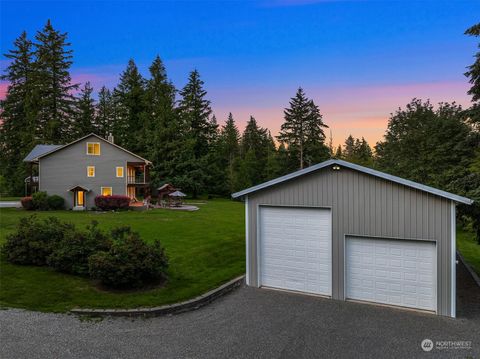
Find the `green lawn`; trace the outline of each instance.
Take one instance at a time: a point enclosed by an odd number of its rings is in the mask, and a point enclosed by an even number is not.
[[[3,201],[20,201],[22,197],[0,197],[0,202]]]
[[[144,212],[133,212],[105,213],[64,211],[38,212],[40,217],[53,216],[75,223],[80,227],[87,225],[92,220],[97,220],[102,228],[110,228],[121,225],[130,225],[134,230],[138,231],[145,240],[160,239],[169,257],[169,280],[164,288],[125,293],[110,293],[99,290],[87,279],[55,272],[48,268],[13,265],[1,260],[0,273],[0,307],[16,307],[42,311],[63,312],[75,307],[116,308],[155,306],[185,300],[201,294],[243,273],[245,268],[244,219],[244,207],[242,203],[217,199],[200,205],[200,210],[193,212],[183,212],[158,209]],[[0,209],[0,243],[4,242],[6,235],[14,229],[18,219],[31,213],[15,209]]]
[[[457,240],[456,242],[457,248],[464,258],[476,273],[480,276],[480,245],[476,241],[473,231],[467,231],[463,229],[459,228],[457,231]]]

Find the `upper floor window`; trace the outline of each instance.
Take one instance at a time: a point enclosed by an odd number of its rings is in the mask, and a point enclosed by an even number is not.
[[[100,143],[98,142],[87,142],[87,155],[100,155]]]
[[[124,167],[116,167],[116,177],[124,177]]]
[[[95,166],[87,166],[87,176],[90,177],[95,177]]]

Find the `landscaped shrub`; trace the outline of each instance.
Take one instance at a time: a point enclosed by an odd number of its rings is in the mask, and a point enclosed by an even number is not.
[[[48,208],[51,210],[59,210],[64,209],[65,205],[65,201],[64,198],[58,195],[53,195],[47,197]]]
[[[120,227],[112,230],[110,235],[100,230],[95,221],[83,231],[76,229],[74,225],[60,220],[55,217],[50,217],[40,221],[36,215],[21,218],[14,233],[8,235],[3,250],[7,260],[15,264],[34,265],[48,265],[58,271],[80,275],[88,275],[95,279],[99,279],[103,285],[118,288],[130,288],[141,287],[146,284],[158,281],[163,277],[168,265],[167,258],[158,240],[152,244],[148,244],[142,241],[138,233],[131,231],[130,227]]]
[[[22,207],[26,210],[32,210],[34,209],[33,198],[30,196],[26,197],[21,198],[21,203]]]
[[[100,195],[95,197],[95,204],[99,209],[104,210],[109,210],[128,209],[130,202],[130,197],[122,195],[118,195],[104,196]]]
[[[117,288],[125,288],[140,287],[148,283],[154,282],[162,278],[168,266],[168,260],[160,243],[157,239],[152,244],[148,244],[142,241],[138,233],[134,232],[128,227],[121,227],[111,231],[112,239],[111,245],[108,251],[100,251],[90,257],[89,262],[90,276],[101,281],[104,285]]]
[[[39,191],[39,192],[34,193],[32,196],[34,209],[43,210],[47,210],[49,209],[48,200],[48,196],[46,192]]]
[[[64,237],[57,242],[47,260],[47,264],[58,271],[85,276],[89,274],[88,260],[89,256],[98,251],[108,250],[109,246],[109,240],[106,234],[98,228],[98,222],[92,220],[92,224],[84,231],[77,230],[65,233]]]
[[[34,214],[33,216],[21,218],[14,233],[7,235],[5,244],[3,250],[8,261],[18,264],[35,265],[45,265],[47,261],[47,257],[51,254],[54,247],[66,234],[74,231],[74,225],[59,221],[56,217],[50,217],[43,220],[38,219]]]

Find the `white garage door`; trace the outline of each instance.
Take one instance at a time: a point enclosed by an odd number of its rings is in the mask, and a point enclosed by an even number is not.
[[[436,285],[436,248],[435,243],[431,242],[400,240],[391,240],[360,238],[348,238],[346,242],[346,298],[351,299],[362,300],[387,304],[435,311],[437,306]]]
[[[271,287],[305,292],[326,295],[331,295],[331,218],[330,209],[275,207],[260,207],[260,275],[261,285]]]

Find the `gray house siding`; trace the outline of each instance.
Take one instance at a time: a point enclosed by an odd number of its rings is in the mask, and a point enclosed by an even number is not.
[[[142,162],[139,158],[134,156],[107,142],[100,140],[95,136],[91,136],[58,151],[39,159],[39,187],[40,191],[45,191],[50,195],[56,194],[65,198],[67,208],[72,208],[74,204],[73,193],[68,190],[77,185],[91,189],[86,195],[86,204],[87,208],[94,206],[94,198],[101,193],[101,187],[112,187],[112,193],[115,195],[126,195],[127,179],[127,172],[126,168],[127,162]],[[101,151],[99,156],[87,155],[87,142],[100,142]],[[87,166],[95,166],[95,177],[87,177]],[[124,167],[124,178],[116,178],[116,167]]]
[[[257,228],[258,208],[263,205],[327,207],[332,209],[332,298],[341,300],[345,299],[344,286],[344,262],[345,238],[349,236],[366,236],[370,237],[420,240],[437,242],[437,311],[439,315],[454,316],[452,309],[452,279],[452,249],[452,214],[454,207],[451,200],[344,167],[337,172],[328,167],[316,172],[249,194],[247,200],[247,267],[249,285],[258,286]]]

